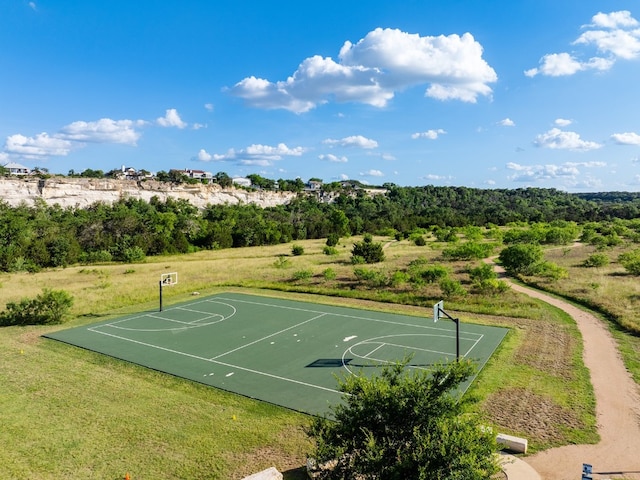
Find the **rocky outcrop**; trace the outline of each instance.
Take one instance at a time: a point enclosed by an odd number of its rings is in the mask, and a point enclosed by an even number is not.
[[[0,179],[0,199],[12,206],[17,206],[23,203],[30,206],[42,200],[49,205],[57,204],[63,207],[76,207],[83,208],[98,202],[110,204],[124,198],[131,198],[149,201],[155,197],[164,202],[169,198],[186,200],[198,208],[203,208],[210,204],[255,204],[261,207],[270,207],[289,203],[297,194],[290,192],[251,191],[232,188],[223,188],[216,184],[174,184],[149,180],[142,181],[80,178],[53,177],[46,179],[32,177],[26,178],[10,177]]]

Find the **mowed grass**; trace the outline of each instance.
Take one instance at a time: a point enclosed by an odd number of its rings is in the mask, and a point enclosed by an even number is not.
[[[296,242],[304,247],[304,255],[292,256],[291,244],[205,252],[173,257],[149,258],[146,263],[76,266],[33,274],[19,273],[0,275],[0,305],[38,294],[44,288],[63,289],[75,297],[71,320],[62,326],[10,328],[0,329],[0,443],[11,447],[0,450],[0,464],[8,477],[27,479],[58,479],[62,478],[119,479],[129,472],[132,479],[236,479],[274,465],[289,479],[306,478],[302,467],[311,446],[304,430],[309,420],[305,415],[186,381],[84,350],[41,338],[41,334],[157,307],[160,274],[178,271],[179,284],[164,288],[164,305],[185,300],[195,292],[204,295],[240,288],[251,293],[429,316],[434,299],[441,295],[436,284],[416,288],[406,284],[385,288],[370,288],[357,283],[349,257],[354,238],[337,245],[338,255],[323,255],[324,240]],[[460,320],[511,327],[511,332],[469,393],[481,398],[476,410],[500,430],[529,438],[531,451],[559,444],[596,441],[593,395],[581,358],[581,341],[575,325],[559,311],[512,291],[498,296],[470,296],[445,301],[447,310],[460,312]],[[431,242],[425,247],[378,237],[385,245],[386,262],[368,267],[392,274],[420,256],[437,263],[443,246]],[[453,277],[464,281],[467,262],[446,263]],[[531,416],[544,410],[544,418]],[[328,268],[336,275],[325,275]]]

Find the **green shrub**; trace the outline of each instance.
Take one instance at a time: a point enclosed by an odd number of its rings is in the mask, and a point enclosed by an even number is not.
[[[339,242],[339,235],[336,233],[330,233],[327,238],[326,243],[327,246],[331,247],[335,247]]]
[[[330,268],[328,268],[323,271],[323,276],[325,280],[334,280],[336,279],[337,275],[334,269]]]
[[[610,261],[607,255],[600,253],[596,253],[591,255],[583,261],[581,265],[588,268],[601,267],[608,265]]]
[[[640,275],[640,249],[637,249],[630,252],[626,252],[619,255],[618,260],[621,265],[632,275]]]
[[[35,325],[58,324],[63,322],[65,316],[73,304],[73,297],[63,290],[59,290],[43,289],[42,293],[31,299],[26,298],[16,302],[10,302],[6,304],[6,311],[0,313],[0,325],[4,326],[17,325]]]
[[[466,291],[459,281],[449,278],[444,278],[440,280],[439,285],[443,295],[446,298],[459,297],[464,296],[468,293]]]
[[[354,243],[352,250],[352,257],[360,257],[365,261],[363,262],[369,264],[382,262],[385,258],[382,244],[378,242],[373,242],[371,235],[365,235],[363,241]]]
[[[359,281],[373,287],[383,287],[388,285],[388,279],[385,273],[375,270],[358,267],[354,269],[354,274]]]
[[[291,266],[291,261],[284,255],[279,255],[277,259],[274,263],[274,267],[281,269],[288,268]]]
[[[302,269],[304,270],[299,270],[294,272],[292,277],[294,281],[301,281],[310,279],[313,275],[313,274],[312,270],[306,269]]]
[[[295,244],[292,247],[292,254],[295,256],[299,256],[304,254],[304,249],[302,246]]]
[[[425,239],[422,235],[417,235],[413,240],[414,244],[417,246],[425,246],[427,243]]]
[[[337,249],[335,247],[326,245],[328,246],[326,246],[323,247],[323,254],[331,256],[336,255],[339,253]]]
[[[473,288],[477,293],[487,295],[494,295],[506,292],[510,288],[507,282],[500,280],[496,278],[489,278],[487,279],[482,279],[478,280],[473,283]]]
[[[539,268],[539,264],[542,260],[543,256],[542,248],[536,244],[525,244],[517,243],[502,250],[499,256],[499,259],[506,270],[512,273],[518,274],[531,275],[535,274]]]
[[[121,260],[126,263],[135,263],[144,262],[146,256],[143,249],[138,246],[128,248],[124,249]]]
[[[434,283],[442,279],[447,277],[449,274],[449,270],[445,267],[441,265],[432,265],[425,268],[419,269],[412,269],[411,274],[411,278],[413,283]]]
[[[484,280],[488,280],[497,278],[497,275],[493,268],[490,264],[484,263],[480,265],[469,269],[468,271],[470,278],[472,282],[480,282]]]
[[[486,243],[466,242],[455,247],[443,249],[442,255],[445,259],[452,260],[467,260],[482,259],[490,256],[493,252],[495,248],[493,244]]]

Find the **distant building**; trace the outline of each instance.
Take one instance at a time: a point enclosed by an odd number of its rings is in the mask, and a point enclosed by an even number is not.
[[[232,183],[241,187],[251,187],[252,184],[250,179],[243,177],[236,177],[232,178]]]
[[[17,163],[10,162],[2,166],[12,175],[22,176],[31,174],[31,169],[27,167]]]
[[[213,177],[212,173],[201,170],[187,169],[183,170],[178,170],[176,171],[190,178],[195,179],[207,179],[209,180],[213,178]]]
[[[323,183],[322,181],[310,180],[307,184],[307,189],[313,191],[319,191],[322,189]]]

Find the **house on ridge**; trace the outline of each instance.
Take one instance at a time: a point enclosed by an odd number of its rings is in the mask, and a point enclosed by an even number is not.
[[[29,175],[32,173],[31,169],[23,165],[14,162],[10,162],[2,166],[7,170],[10,175],[15,175],[20,176]]]

